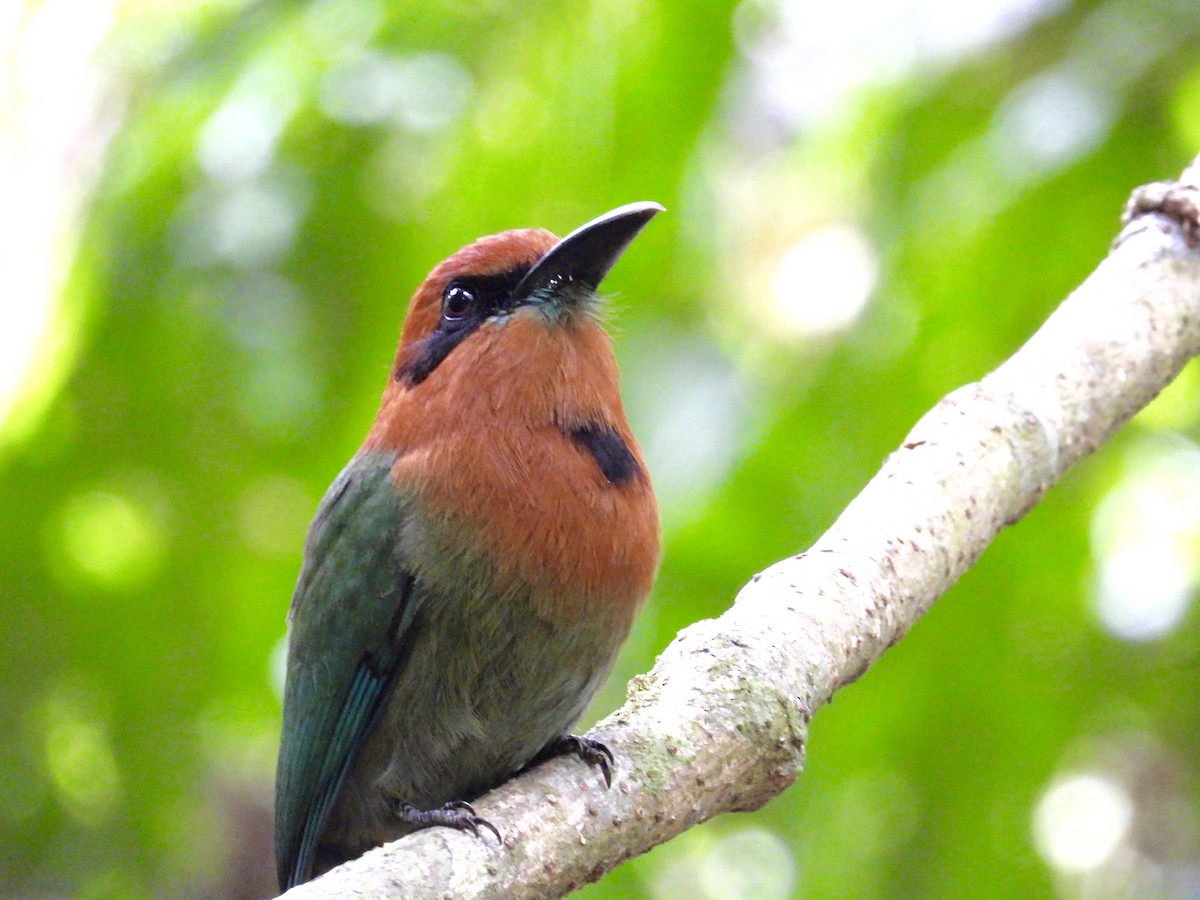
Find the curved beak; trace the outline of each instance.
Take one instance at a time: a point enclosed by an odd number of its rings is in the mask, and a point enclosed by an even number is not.
[[[635,202],[620,207],[602,215],[572,231],[535,263],[514,289],[513,299],[519,303],[564,297],[575,292],[564,290],[574,285],[582,289],[581,293],[592,294],[629,245],[651,219],[665,208],[656,202]]]

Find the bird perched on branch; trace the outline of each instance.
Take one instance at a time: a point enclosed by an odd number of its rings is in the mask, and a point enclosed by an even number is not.
[[[499,833],[466,803],[535,761],[570,752],[601,768],[607,782],[611,755],[600,743],[568,733],[605,677],[651,585],[660,553],[657,508],[646,468],[622,407],[617,366],[599,316],[598,285],[660,205],[635,202],[595,219],[561,240],[545,230],[515,230],[480,239],[435,267],[413,296],[380,411],[362,447],[329,488],[311,526],[291,607],[282,736],[276,786],[276,858],[281,889],[291,888],[385,841],[430,825]]]

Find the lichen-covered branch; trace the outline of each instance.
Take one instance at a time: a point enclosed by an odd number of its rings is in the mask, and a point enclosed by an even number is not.
[[[503,832],[503,845],[445,829],[430,829],[392,843],[287,894],[297,900],[332,897],[509,898],[558,896],[722,811],[755,809],[790,785],[802,767],[809,720],[838,688],[856,679],[970,567],[1002,528],[1019,520],[1073,463],[1094,449],[1159,392],[1200,348],[1200,168],[1199,159],[1180,182],[1139,189],[1126,212],[1127,222],[1110,255],[1017,353],[990,375],[947,396],[923,418],[836,523],[811,549],[754,577],[724,616],[690,626],[665,650],[652,671],[631,681],[627,702],[591,732],[617,754],[617,778],[607,792],[599,775],[570,757],[539,767],[482,798],[475,808]]]

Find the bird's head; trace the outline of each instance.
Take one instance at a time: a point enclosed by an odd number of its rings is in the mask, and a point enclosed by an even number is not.
[[[537,229],[512,230],[479,239],[435,267],[411,300],[397,355],[393,378],[404,388],[419,386],[482,329],[494,329],[520,317],[536,317],[546,324],[567,325],[587,319],[595,311],[597,287],[634,238],[662,207],[657,203],[642,202],[625,205],[584,224],[561,240],[548,231]]]

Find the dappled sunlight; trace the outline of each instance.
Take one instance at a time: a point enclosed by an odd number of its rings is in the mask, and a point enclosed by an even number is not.
[[[1200,569],[1200,448],[1179,436],[1164,434],[1143,438],[1128,451],[1125,473],[1097,506],[1092,525],[1092,543],[1098,569],[1093,584],[1093,608],[1102,626],[1116,637],[1141,642],[1165,637],[1178,627],[1193,603]]]
[[[1164,536],[1160,533],[1113,549],[1100,562],[1094,602],[1096,614],[1104,627],[1116,637],[1133,641],[1153,640],[1167,635],[1177,627],[1192,604],[1195,585],[1195,558],[1170,545],[1173,535]]]
[[[1133,813],[1131,800],[1122,786],[1109,778],[1089,773],[1077,773],[1060,779],[1050,786],[1039,800],[1034,816],[1034,831],[1038,849],[1048,864],[1066,873],[1084,873],[1097,869],[1109,860],[1129,831]]]
[[[326,57],[335,60],[355,53],[374,39],[386,20],[384,0],[314,0],[307,4],[304,13],[304,26],[308,37],[316,43]]]
[[[1089,760],[1054,777],[1041,793],[1033,812],[1032,833],[1039,854],[1054,873],[1061,894],[1078,896],[1193,897],[1200,886],[1200,822],[1189,798],[1190,788],[1186,764],[1163,741],[1134,729],[1121,736],[1077,747],[1074,752]]]
[[[803,236],[785,252],[779,261],[774,280],[774,311],[777,324],[798,336],[815,337],[842,330],[852,325],[867,304],[877,279],[877,265],[868,238],[860,229],[848,224],[835,223],[817,228]]]
[[[62,684],[50,692],[37,714],[44,740],[44,764],[57,798],[67,812],[82,825],[93,828],[103,825],[115,812],[121,797],[121,776],[105,723],[97,706],[93,687],[76,684]]]
[[[865,186],[847,177],[847,161],[857,150],[829,138],[844,129],[850,142],[857,98],[1019,33],[1063,6],[1060,0],[1004,0],[967,4],[933,0],[868,5],[827,4],[816,6],[784,0],[744,0],[734,13],[733,30],[742,65],[727,87],[725,124],[736,145],[708,163],[717,184],[728,185],[720,220],[737,251],[730,281],[747,311],[737,339],[771,343],[787,336],[822,338],[851,327],[869,299],[878,274],[875,254],[860,224],[842,219],[860,204]],[[1044,91],[1014,105],[1013,115],[1023,124],[1028,153],[1056,154],[1056,163],[1103,137],[1106,123],[1072,108],[1074,131],[1044,118],[1063,94]],[[982,158],[980,147],[943,173],[930,188],[930,205],[959,204],[978,215],[1000,201],[979,181],[996,161]],[[796,137],[826,126],[829,132],[793,159],[786,158]],[[763,330],[757,315],[765,289],[775,298],[774,331]],[[757,275],[747,258],[772,269],[770,276]],[[1008,123],[996,131],[1008,136]]]
[[[852,331],[869,305],[879,274],[878,254],[864,223],[839,217],[835,209],[855,204],[863,186],[850,178],[825,177],[836,164],[832,157],[793,162],[776,154],[752,161],[728,155],[728,147],[704,154],[700,175],[715,193],[720,213],[712,233],[699,238],[721,250],[723,285],[710,299],[714,326],[749,377],[770,380],[769,372],[778,360],[792,360],[788,368],[804,367],[810,348],[828,347],[832,340]]]
[[[1018,181],[1027,181],[1056,170],[1096,148],[1102,141],[1113,124],[1117,111],[1114,99],[1097,85],[1089,82],[1086,73],[1064,69],[1045,72],[1022,85],[997,112],[990,138],[992,145],[991,152],[1005,175]]]
[[[1156,59],[1170,52],[1182,33],[1162,26],[1155,16],[1136,4],[1111,1],[1090,12],[1062,61],[1035,74],[1012,89],[984,131],[961,142],[947,161],[932,173],[916,193],[915,215],[927,223],[942,222],[948,240],[961,240],[978,228],[984,227],[1026,191],[1098,149],[1116,123],[1125,95]]]
[[[772,832],[754,828],[747,828],[720,838],[702,858],[699,866],[702,889],[700,896],[717,899],[735,896],[747,896],[762,900],[782,899],[790,896],[796,882],[796,866],[791,848],[788,843]]]
[[[67,583],[82,582],[80,588],[125,591],[145,584],[158,572],[166,549],[167,529],[159,514],[148,504],[127,493],[112,489],[91,490],[71,498],[61,512],[58,528],[46,536],[46,550],[52,566]]]
[[[421,132],[438,131],[452,124],[463,115],[472,97],[473,85],[470,74],[454,55],[442,53],[426,53],[403,56],[388,55],[373,51],[365,51],[331,68],[322,79],[319,92],[319,108],[330,118],[344,125],[360,126],[384,123]]]
[[[712,345],[697,338],[673,334],[665,327],[653,334],[625,342],[622,360],[624,378],[639,385],[642,390],[629,398],[630,412],[652,475],[665,527],[687,521],[722,482],[751,438],[756,409],[744,378]]]
[[[909,0],[905,2],[831,3],[815,4],[798,0],[743,0],[734,16],[734,31],[740,51],[749,62],[755,105],[763,118],[776,121],[791,131],[803,130],[845,110],[847,95],[875,82],[900,79],[918,67],[942,63],[1019,32],[1063,5],[1066,0],[979,0],[967,4],[953,0]]]
[[[733,829],[716,837],[690,832],[676,841],[682,845],[659,870],[653,882],[650,896],[659,900],[671,900],[682,897],[694,897],[698,900],[720,900],[731,897],[751,897],[757,900],[783,900],[791,896],[797,881],[796,864],[789,844],[773,832],[755,828]]]
[[[272,171],[257,179],[224,184],[208,182],[184,202],[174,223],[176,251],[179,261],[185,265],[205,267],[223,264],[243,269],[263,268],[277,264],[291,251],[307,206],[309,187],[304,180],[289,173]]]
[[[35,9],[18,3],[5,4],[8,19],[0,28],[0,59],[5,60],[5,89],[0,95],[0,241],[0,403],[0,445],[31,434],[59,390],[78,352],[79,308],[67,308],[61,293],[74,247],[76,217],[92,180],[93,159],[107,139],[108,123],[100,119],[97,107],[105,78],[92,57],[112,23],[116,0],[97,0],[80,5],[70,0],[46,0]]]
[[[197,145],[197,159],[205,176],[223,182],[241,182],[264,174],[275,162],[278,143],[284,129],[298,108],[301,99],[300,90],[293,75],[281,66],[260,65],[241,78],[200,129]]]
[[[326,404],[328,373],[322,368],[311,304],[296,283],[273,271],[251,270],[217,282],[204,294],[199,312],[210,317],[218,316],[228,338],[235,348],[239,364],[230,374],[237,385],[234,403],[246,430],[264,440],[280,443],[307,431]]]
[[[447,181],[453,172],[453,145],[432,142],[428,136],[418,140],[397,132],[384,142],[372,155],[363,169],[359,183],[362,198],[372,211],[385,218],[398,222],[404,222],[423,218],[426,212],[421,205],[447,186]]]

